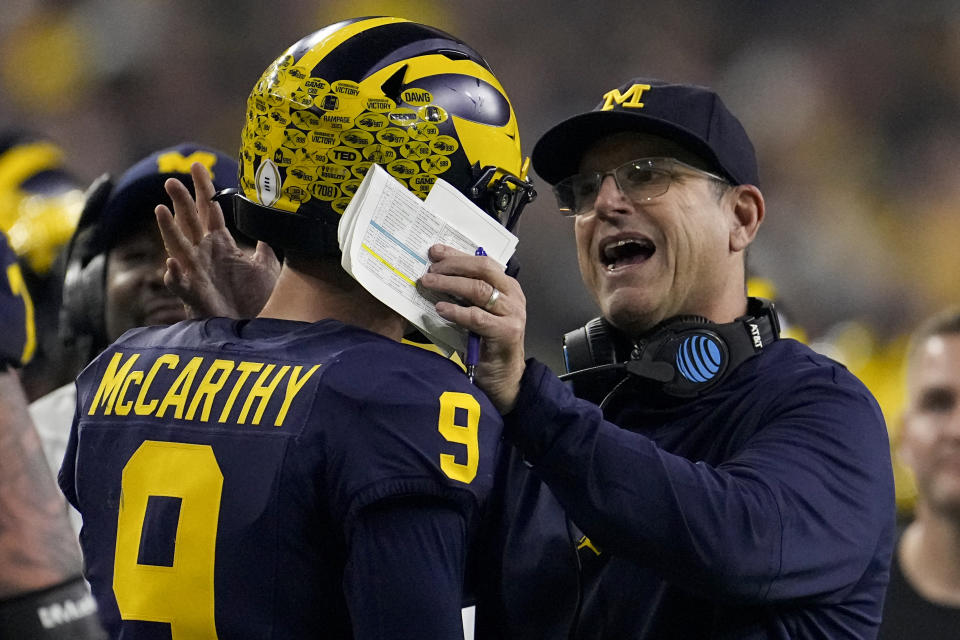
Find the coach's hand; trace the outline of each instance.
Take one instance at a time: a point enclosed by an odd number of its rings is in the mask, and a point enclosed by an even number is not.
[[[526,303],[524,294],[517,280],[505,274],[503,266],[488,257],[470,255],[444,245],[434,245],[428,253],[432,263],[428,271],[421,279],[422,286],[437,292],[449,294],[470,302],[474,306],[463,306],[443,301],[436,303],[436,310],[440,316],[478,334],[482,339],[479,364],[476,373],[475,382],[488,396],[501,413],[507,413],[514,407],[525,365],[524,350],[524,336],[526,320]]]
[[[196,202],[186,187],[177,179],[168,179],[164,186],[172,199],[175,217],[165,205],[157,206],[155,212],[168,256],[164,283],[185,303],[190,318],[219,316],[238,318],[255,317],[262,308],[274,286],[280,270],[279,262],[267,243],[259,242],[253,254],[240,249],[226,227],[221,207],[214,199],[215,188],[206,169],[201,163],[193,163],[191,171],[197,197]]]

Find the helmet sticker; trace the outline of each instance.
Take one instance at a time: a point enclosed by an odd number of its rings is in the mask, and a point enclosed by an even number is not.
[[[373,144],[374,140],[374,135],[370,132],[355,128],[343,132],[340,137],[342,142],[347,145],[356,148],[361,148]]]
[[[418,118],[426,122],[437,123],[444,123],[448,118],[448,114],[443,108],[435,105],[426,105],[417,110]]]
[[[361,162],[352,166],[351,169],[352,174],[356,177],[362,179],[365,177],[371,166],[373,162]]]
[[[360,94],[360,87],[358,83],[347,80],[340,80],[331,83],[331,91],[336,94],[348,98],[358,98]]]
[[[387,165],[386,169],[391,175],[399,180],[403,181],[419,173],[419,168],[417,164],[408,160],[397,160]]]
[[[317,173],[318,177],[324,181],[333,182],[341,182],[351,177],[351,172],[347,167],[329,163],[320,166]]]
[[[430,142],[430,148],[435,153],[443,155],[449,155],[457,151],[459,144],[457,140],[451,136],[441,135]]]
[[[370,97],[364,102],[364,106],[367,110],[380,113],[386,113],[396,108],[396,104],[392,99],[385,97]]]
[[[431,151],[429,145],[425,142],[411,140],[400,147],[400,153],[406,158],[410,160],[417,161],[421,160],[431,155]]]
[[[276,202],[280,194],[280,179],[279,172],[275,164],[268,159],[261,162],[256,174],[256,182],[257,194],[259,202],[265,206],[271,206]]]
[[[421,168],[425,173],[435,174],[440,174],[449,169],[452,163],[450,159],[446,156],[440,155],[432,155],[422,160],[420,164]]]
[[[340,196],[341,194],[339,187],[335,184],[324,182],[315,182],[310,188],[312,195],[317,198],[324,201],[331,201]]]
[[[355,122],[356,126],[366,131],[371,131],[371,132],[383,130],[388,126],[388,120],[385,115],[378,113],[365,113],[358,117]]]
[[[418,117],[416,112],[413,109],[401,107],[402,108],[397,108],[389,112],[388,117],[391,123],[397,125],[406,126],[412,124],[417,121]]]
[[[372,144],[363,148],[363,157],[367,160],[380,164],[387,164],[393,161],[397,158],[397,152],[394,148],[380,144]]]
[[[389,127],[377,133],[377,140],[383,144],[391,146],[398,146],[407,142],[409,136],[406,130],[396,127]]]
[[[423,106],[433,102],[433,95],[427,90],[411,88],[404,91],[401,95],[401,99],[412,106]]]
[[[361,153],[358,149],[342,146],[331,148],[327,153],[327,157],[333,162],[337,164],[349,166],[361,160]]]
[[[408,129],[411,140],[424,141],[436,138],[439,134],[439,129],[436,124],[428,122],[417,122]]]

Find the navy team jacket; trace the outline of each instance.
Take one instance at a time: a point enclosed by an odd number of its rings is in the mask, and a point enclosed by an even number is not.
[[[479,638],[675,639],[874,638],[879,624],[895,530],[894,492],[887,434],[881,413],[871,394],[847,369],[792,340],[779,340],[743,364],[708,395],[687,403],[658,403],[640,388],[621,396],[603,415],[597,406],[579,399],[542,364],[529,360],[516,407],[505,419],[505,435],[517,448],[506,462],[500,524],[493,532],[494,545],[485,565],[487,586],[477,610]]]

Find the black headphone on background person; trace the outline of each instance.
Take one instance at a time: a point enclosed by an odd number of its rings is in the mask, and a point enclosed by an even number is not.
[[[99,249],[95,245],[99,219],[114,186],[110,174],[103,174],[93,182],[86,192],[84,204],[77,227],[68,246],[60,315],[60,335],[67,344],[77,344],[83,350],[93,349],[108,345],[105,320],[105,285],[107,252]]]
[[[655,383],[653,387],[669,398],[687,399],[698,397],[716,386],[742,363],[779,338],[780,328],[774,305],[770,300],[750,297],[748,303],[747,314],[730,323],[716,324],[700,316],[678,316],[664,321],[651,330],[645,337],[633,341],[603,318],[595,318],[584,326],[565,334],[563,341],[564,359],[567,373],[560,376],[560,380],[571,381],[576,396],[601,405],[624,380],[636,378]]]

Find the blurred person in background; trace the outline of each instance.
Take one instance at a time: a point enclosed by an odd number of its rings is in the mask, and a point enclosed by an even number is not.
[[[105,347],[129,329],[142,326],[171,324],[185,318],[183,304],[163,284],[166,255],[153,212],[157,202],[170,202],[163,186],[168,178],[179,178],[192,189],[189,170],[192,163],[199,162],[208,168],[218,189],[236,187],[238,167],[234,159],[213,148],[193,143],[182,143],[153,153],[132,165],[114,182],[110,176],[102,176],[89,189],[75,233],[69,243],[69,252],[65,259],[65,272],[60,313],[60,338],[78,355],[79,366],[70,371],[72,377]],[[40,435],[54,477],[60,468],[76,406],[76,384],[71,380],[30,404],[30,413]],[[72,512],[75,527],[79,530],[79,517]]]
[[[497,545],[483,567],[491,589],[479,598],[477,638],[875,638],[880,621],[894,535],[894,493],[887,433],[879,407],[869,391],[843,366],[778,333],[775,311],[767,301],[745,295],[745,255],[765,215],[753,145],[738,120],[709,88],[637,78],[607,92],[594,110],[568,119],[547,132],[533,149],[534,168],[553,186],[561,211],[572,217],[581,275],[603,314],[565,344],[573,391],[539,362],[524,357],[525,299],[521,286],[491,261],[437,245],[422,286],[472,302],[473,307],[438,302],[440,315],[484,336],[477,382],[504,415],[504,438],[514,447],[507,470]]]
[[[914,476],[917,493],[914,518],[904,529],[897,543],[879,638],[883,640],[922,638],[926,640],[953,639],[960,635],[960,308],[952,308],[934,316],[921,325],[912,336],[906,359],[906,405],[898,436],[898,454]]]
[[[37,133],[19,129],[0,130],[0,230],[7,233],[11,247],[19,257],[24,279],[33,301],[36,327],[33,358],[20,372],[22,384],[29,400],[33,400],[72,380],[80,365],[75,354],[65,347],[59,337],[58,326],[63,274],[63,254],[77,223],[83,203],[83,192],[77,180],[66,170],[64,153],[60,147]]]
[[[461,610],[500,451],[500,415],[452,361],[401,343],[407,322],[368,293],[342,269],[337,233],[341,213],[375,160],[418,195],[440,175],[503,225],[511,227],[533,190],[524,179],[516,119],[506,94],[484,59],[464,42],[433,28],[396,18],[356,18],[331,25],[295,43],[268,67],[250,94],[241,150],[240,194],[233,200],[239,229],[284,251],[284,263],[268,301],[254,319],[213,318],[127,332],[78,377],[78,407],[59,483],[83,517],[86,573],[112,636],[139,637],[153,631],[187,637],[457,638],[463,634]],[[202,165],[194,164],[195,199],[176,181],[167,181],[176,215],[158,206],[157,218],[172,256],[171,281],[190,275],[195,250],[205,252],[226,227]],[[257,283],[229,277],[223,286],[248,297]]]
[[[97,621],[95,603],[81,575],[80,551],[63,507],[63,500],[48,472],[42,448],[27,411],[27,400],[16,369],[29,361],[34,351],[34,308],[16,256],[7,243],[7,236],[0,230],[0,637],[45,640],[87,640],[106,637]]]

